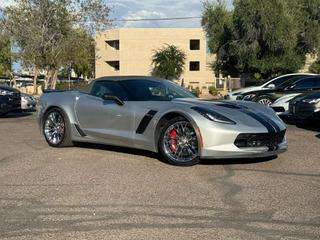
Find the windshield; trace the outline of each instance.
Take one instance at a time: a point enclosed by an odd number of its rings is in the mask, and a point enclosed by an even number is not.
[[[123,85],[129,93],[132,100],[135,101],[169,101],[176,98],[196,98],[192,93],[172,82],[166,80],[160,81],[147,80],[145,79],[140,80],[136,80],[125,80],[121,81],[121,85]]]

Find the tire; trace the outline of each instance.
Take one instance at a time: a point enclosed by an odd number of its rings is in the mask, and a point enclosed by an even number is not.
[[[263,105],[270,107],[273,103],[273,100],[271,98],[264,96],[260,96],[262,97],[257,98],[256,102]]]
[[[7,115],[9,113],[5,112],[7,113],[0,113],[0,117],[3,117]]]
[[[73,141],[72,143],[71,135],[70,122],[65,112],[58,108],[52,108],[52,109],[45,113],[44,118],[43,116],[42,131],[44,136],[48,144],[53,147],[66,147],[73,146]]]
[[[161,131],[158,143],[158,147],[159,151],[166,161],[171,164],[179,166],[192,166],[200,162],[199,151],[199,147],[198,138],[196,132],[192,126],[189,121],[182,117],[177,117],[165,123]]]

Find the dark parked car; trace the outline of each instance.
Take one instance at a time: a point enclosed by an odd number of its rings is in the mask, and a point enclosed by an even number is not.
[[[291,100],[289,104],[289,113],[291,116],[303,119],[320,119],[320,91],[317,92],[308,94],[306,94],[300,95]]]
[[[0,85],[0,116],[2,116],[10,112],[17,111],[21,110],[21,95],[19,91],[17,89],[2,85]]]
[[[320,90],[320,75],[309,77],[295,77],[288,80],[281,84],[277,88],[273,89],[254,91],[238,96],[237,100],[253,101],[267,106],[271,106],[277,99],[285,95],[299,93],[311,93],[309,92]]]

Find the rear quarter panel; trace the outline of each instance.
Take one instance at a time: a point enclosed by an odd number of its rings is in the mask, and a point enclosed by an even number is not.
[[[44,93],[40,98],[39,104],[38,119],[40,126],[42,125],[42,119],[45,113],[49,110],[54,107],[58,107],[59,108],[65,112],[69,119],[70,123],[77,123],[74,109],[75,103],[77,96],[81,93],[74,91],[66,91],[64,92],[56,92]]]

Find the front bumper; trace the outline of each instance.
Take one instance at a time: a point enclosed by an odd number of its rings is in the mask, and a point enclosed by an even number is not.
[[[292,104],[289,105],[289,114],[292,116],[302,119],[313,119],[315,118],[320,119],[320,108],[316,105],[318,104],[312,104],[300,102]]]
[[[201,133],[203,142],[203,146],[200,153],[200,157],[206,159],[236,158],[249,158],[274,156],[284,152],[288,149],[286,138],[284,133],[285,127],[278,126],[282,129],[277,133],[268,133],[265,128],[254,127],[244,126],[239,128],[237,125],[229,126],[235,129],[213,128],[208,125],[201,127]],[[267,138],[258,138],[253,141],[248,136],[248,143],[250,142],[254,144],[240,145],[236,143],[238,137],[244,135],[263,136],[267,136]],[[280,134],[280,139],[277,135],[276,137],[275,134]],[[258,143],[260,140],[260,144]]]
[[[36,111],[36,102],[21,102],[21,109],[24,111]]]
[[[284,143],[279,144],[277,148],[276,149],[271,151],[268,147],[251,148],[247,148],[241,149],[230,146],[230,150],[226,151],[221,148],[220,149],[216,147],[215,148],[203,149],[201,158],[206,159],[214,159],[235,158],[260,158],[274,156],[283,153],[287,150],[288,146],[286,141],[282,142]]]

